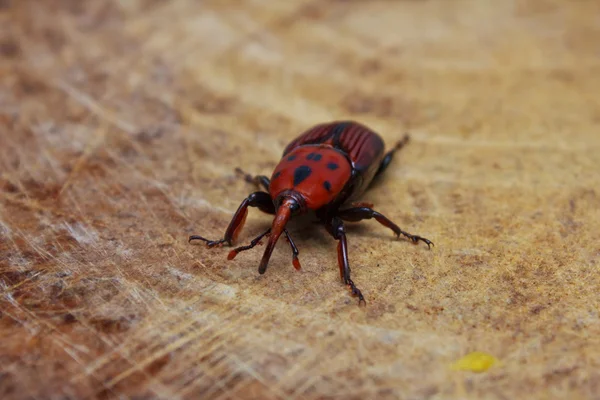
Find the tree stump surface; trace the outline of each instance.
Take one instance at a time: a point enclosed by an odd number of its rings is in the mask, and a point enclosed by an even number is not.
[[[0,393],[2,399],[253,399],[597,398],[600,393],[600,240],[600,29],[598,1],[247,1],[61,1],[3,0],[0,4]],[[432,239],[436,247],[415,246],[371,220],[347,226],[353,279],[366,296],[367,307],[360,307],[339,279],[335,241],[317,224],[298,224],[292,227],[302,266],[300,273],[292,267],[290,248],[281,240],[264,275],[256,272],[264,245],[227,262],[228,248],[212,249],[186,242],[190,233],[220,238],[241,200],[257,188],[235,175],[234,168],[269,176],[288,141],[316,123],[340,119],[360,121],[380,133],[389,148],[408,131],[412,140],[395,158],[382,180],[363,198],[407,231]],[[453,369],[458,359],[476,350],[493,356],[499,361],[482,373]],[[271,224],[271,217],[252,209],[238,243],[245,244]]]

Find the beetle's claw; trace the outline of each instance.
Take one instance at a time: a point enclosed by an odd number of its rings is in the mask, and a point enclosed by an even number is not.
[[[422,241],[427,244],[429,250],[430,248],[431,250],[431,246],[434,246],[434,243],[428,239],[419,236],[415,236],[413,237],[413,241],[416,245],[418,242],[418,241]]]
[[[396,234],[397,239],[398,238],[402,235],[406,236],[407,238],[411,240],[412,243],[416,245],[420,241],[424,242],[428,247],[429,250],[433,245],[434,247],[434,243],[428,239],[417,235],[414,235],[402,233],[400,234]]]
[[[359,298],[359,305],[360,307],[361,303],[365,305],[366,307],[366,302],[364,297],[359,289],[355,286],[354,282],[350,279],[346,279],[346,283],[351,291],[352,295]]]

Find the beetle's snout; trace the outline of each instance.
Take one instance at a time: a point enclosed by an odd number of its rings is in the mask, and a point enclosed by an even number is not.
[[[292,214],[292,207],[298,203],[291,199],[287,199],[280,205],[274,218],[268,243],[259,266],[259,274],[264,274],[265,273],[272,253],[276,244]]]

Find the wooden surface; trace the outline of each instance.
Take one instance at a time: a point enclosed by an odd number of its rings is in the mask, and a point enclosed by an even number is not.
[[[0,0],[0,294],[0,397],[4,399],[147,398],[181,399],[454,398],[490,399],[533,398],[600,398],[599,242],[600,222],[600,2],[596,1],[172,1],[64,1]],[[227,262],[227,249],[211,250],[185,242],[190,233],[220,237],[239,202],[255,188],[234,176],[234,167],[268,175],[289,140],[313,124],[337,118],[357,119],[381,133],[388,146],[409,130],[413,140],[394,161],[383,180],[364,199],[409,231],[430,238],[437,246],[432,250],[393,238],[389,231],[369,220],[348,229],[353,276],[369,304],[361,309],[339,281],[334,241],[311,224],[294,228],[304,271],[293,270],[288,246],[279,245],[264,276],[256,272],[263,247]],[[500,361],[484,373],[452,370],[451,364],[473,350],[491,354]],[[254,210],[240,239],[245,242],[270,224],[270,218]]]

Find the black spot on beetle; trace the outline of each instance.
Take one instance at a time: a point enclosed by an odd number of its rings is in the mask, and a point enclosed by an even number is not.
[[[296,168],[294,172],[294,178],[293,185],[295,186],[299,184],[306,179],[310,175],[312,171],[310,167],[306,166],[303,165]]]
[[[296,155],[291,155],[287,157],[287,161],[292,161],[296,159]]]
[[[331,185],[329,181],[324,181],[323,184],[324,188],[329,192],[331,191]]]
[[[335,170],[340,167],[339,166],[337,163],[331,162],[327,164],[327,168],[331,170]]]
[[[309,153],[306,157],[307,160],[319,161],[322,157],[322,155],[317,153]]]
[[[281,171],[277,171],[273,176],[273,180],[274,179],[278,178],[281,174]]]

